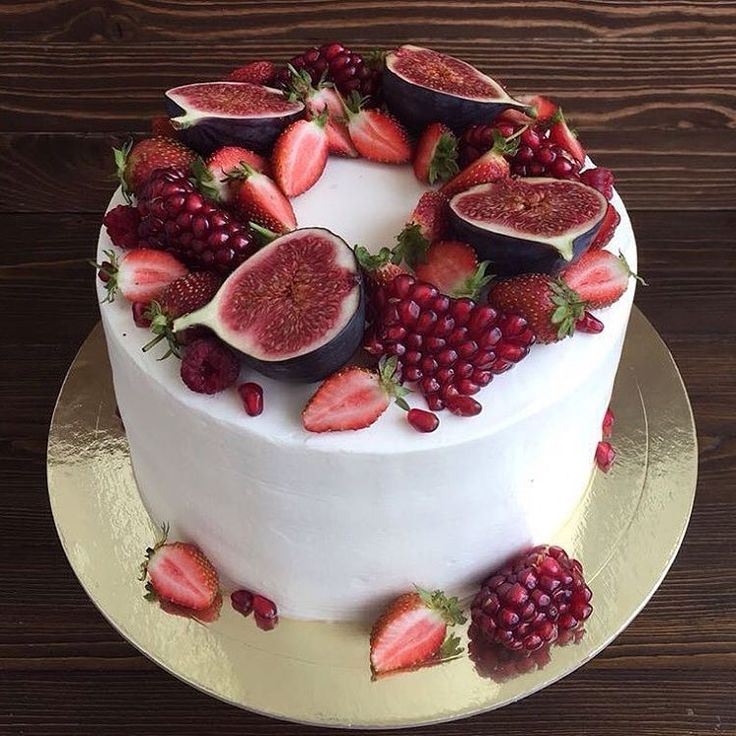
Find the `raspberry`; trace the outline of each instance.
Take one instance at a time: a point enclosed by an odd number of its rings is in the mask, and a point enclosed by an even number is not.
[[[473,399],[464,400],[490,383],[494,374],[505,372],[527,355],[534,337],[525,320],[517,315],[500,313],[488,305],[481,305],[468,298],[454,299],[441,294],[433,285],[417,280],[409,274],[399,274],[390,283],[373,289],[371,311],[373,321],[364,341],[364,348],[374,356],[396,356],[403,381],[413,383],[425,397],[430,410],[438,411],[448,406],[456,413],[467,416],[479,413],[480,405]]]
[[[154,172],[144,187],[138,200],[138,209],[141,219],[138,231],[139,237],[148,242],[149,247],[167,250],[195,270],[216,270],[222,273],[229,273],[256,251],[257,243],[254,235],[248,226],[235,220],[233,216],[213,203],[197,190],[186,171],[179,169],[161,169]]]
[[[205,394],[214,394],[222,391],[233,385],[237,380],[240,370],[240,363],[234,352],[215,338],[204,338],[195,341],[189,345],[182,361],[180,373],[183,381],[192,391]]]
[[[119,205],[114,208],[105,214],[103,221],[109,236],[114,245],[121,248],[130,249],[144,246],[139,240],[138,230],[140,222],[140,215],[136,207],[129,205]]]
[[[512,650],[536,651],[546,644],[556,641],[561,632],[575,629],[593,613],[589,602],[593,594],[584,582],[582,567],[578,561],[569,558],[562,548],[542,545],[514,559],[511,563],[489,577],[482,585],[471,606],[471,616],[477,635],[488,644],[498,644]]]
[[[609,200],[613,197],[613,193],[614,175],[610,170],[604,167],[595,167],[582,172],[579,177],[584,183],[600,192]]]

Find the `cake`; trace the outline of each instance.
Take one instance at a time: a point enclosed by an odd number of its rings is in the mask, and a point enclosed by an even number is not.
[[[156,525],[170,524],[169,536],[197,545],[218,571],[223,589],[256,591],[277,603],[281,615],[298,619],[367,620],[389,601],[415,585],[462,598],[471,594],[486,575],[523,550],[551,541],[584,497],[593,473],[603,417],[609,404],[634,296],[633,282],[599,315],[606,327],[601,331],[532,346],[518,363],[472,397],[482,410],[474,417],[436,409],[440,427],[430,433],[415,431],[400,408],[392,406],[369,426],[355,430],[310,432],[301,415],[322,381],[288,382],[259,374],[244,360],[237,382],[256,382],[262,388],[264,408],[260,416],[248,416],[234,387],[212,395],[192,391],[182,383],[178,359],[156,360],[165,350],[163,344],[143,352],[152,334],[135,325],[129,304],[121,298],[105,302],[107,282],[97,285],[117,403],[129,442],[131,462],[143,501]],[[299,229],[320,228],[375,254],[392,245],[423,193],[438,188],[418,178],[410,164],[373,161],[363,157],[330,157],[315,183],[290,200]],[[464,104],[446,114],[459,116],[460,164],[472,168],[484,130]],[[636,269],[636,246],[624,205],[614,192],[610,204],[621,220],[605,250],[623,255],[632,271]],[[545,244],[540,266],[556,274],[560,264],[578,263],[601,227],[600,217],[588,241],[561,255]],[[124,253],[112,243],[109,223],[99,234],[98,261]],[[384,94],[390,111],[409,127],[411,114],[387,86]],[[574,176],[557,178],[593,190],[594,177],[580,177],[581,163],[556,153],[570,163]],[[507,139],[524,126],[541,127],[521,113],[509,117]],[[479,196],[499,196],[478,180],[461,188],[452,202],[469,189]],[[505,153],[516,181],[524,176],[518,150]],[[520,105],[499,88],[494,92],[500,112]],[[417,386],[404,398],[412,408],[429,409]],[[372,365],[371,357],[359,350],[345,364]],[[108,214],[127,204],[120,190],[111,199]],[[422,106],[423,126],[435,123],[435,110]],[[487,259],[485,234],[473,247]],[[491,259],[510,267],[501,254],[491,246]],[[428,64],[438,61],[404,46]],[[600,173],[587,159],[581,168]],[[475,231],[487,226],[467,218]],[[506,273],[510,284],[523,275]]]

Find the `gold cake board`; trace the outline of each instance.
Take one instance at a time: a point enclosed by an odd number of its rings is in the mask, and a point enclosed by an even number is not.
[[[133,475],[125,435],[115,412],[115,401],[102,328],[98,324],[80,349],[62,386],[51,424],[48,452],[48,481],[51,506],[62,546],[85,591],[108,621],[137,648],[164,669],[202,691],[237,706],[282,719],[334,727],[387,728],[443,722],[487,711],[520,699],[560,679],[596,655],[622,631],[652,596],[675,558],[690,517],[697,476],[696,435],[685,387],[670,353],[649,322],[635,308],[630,323],[612,401],[616,419],[613,442],[619,455],[609,475],[596,474],[575,514],[553,540],[582,561],[593,595],[594,612],[579,643],[551,648],[547,662],[514,677],[481,677],[468,654],[445,664],[372,681],[368,664],[368,628],[365,624],[310,622],[282,619],[275,630],[264,633],[225,602],[219,619],[210,625],[170,614],[145,600],[137,572],[145,550],[157,532],[143,506]]]

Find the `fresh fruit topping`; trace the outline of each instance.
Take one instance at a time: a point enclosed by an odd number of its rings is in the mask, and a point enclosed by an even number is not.
[[[181,363],[180,374],[183,381],[188,388],[196,393],[209,394],[218,393],[234,385],[238,378],[240,371],[240,362],[234,352],[215,338],[203,338],[195,341],[188,346]]]
[[[397,358],[403,380],[414,385],[424,395],[431,411],[439,411],[455,397],[472,395],[491,382],[495,374],[503,373],[527,355],[535,337],[524,319],[514,314],[501,314],[488,305],[479,304],[468,298],[454,299],[441,294],[433,284],[417,280],[411,274],[402,274],[374,292],[372,310],[374,316],[364,342],[365,349],[374,356],[393,356]]]
[[[141,217],[139,236],[153,248],[169,251],[178,257],[193,269],[214,269],[222,273],[228,273],[256,251],[257,243],[251,230],[199,192],[186,171],[175,169],[163,169],[155,172],[144,188],[138,200],[138,207]]]
[[[309,382],[321,380],[345,365],[360,345],[363,333],[365,313],[362,278],[354,252],[341,238],[322,228],[305,228],[282,236],[270,242],[228,278],[208,306],[176,321],[174,326],[177,331],[196,325],[207,325],[227,343],[245,355],[249,365],[264,374],[282,380]]]
[[[541,95],[533,95],[531,96],[520,96],[519,100],[526,104],[536,123],[543,126],[551,124],[558,110],[558,105],[549,98]]]
[[[530,179],[503,178],[490,183],[474,187],[453,197],[449,204],[450,224],[457,238],[473,246],[481,260],[493,261],[495,274],[510,275],[527,271],[555,273],[587,248],[605,216],[608,203],[600,193],[581,183],[548,178]]]
[[[482,412],[482,405],[470,396],[461,396],[452,397],[446,400],[446,405],[450,412],[459,416],[465,417],[476,416]]]
[[[600,192],[610,201],[613,195],[614,175],[610,170],[604,167],[594,167],[581,172],[580,177],[581,181],[589,186],[593,187]]]
[[[361,156],[373,161],[398,164],[408,162],[413,154],[406,131],[396,119],[381,110],[365,108],[363,99],[355,92],[345,104],[345,112],[349,134],[354,145]]]
[[[281,91],[257,84],[242,82],[217,81],[185,85],[168,90],[165,94],[166,108],[172,119],[172,123],[184,141],[201,155],[207,155],[218,148],[231,145],[245,147],[263,154],[269,151],[281,131],[303,115],[304,108],[301,102],[287,100]]]
[[[257,171],[249,165],[245,164],[229,174],[230,178],[235,185],[233,192],[233,205],[237,213],[245,220],[254,222],[276,233],[283,233],[293,230],[297,227],[296,217],[291,204],[288,199],[276,183],[269,177]]]
[[[151,134],[155,137],[160,137],[178,139],[178,132],[173,126],[168,116],[156,116],[151,119]]]
[[[493,120],[500,112],[510,107],[525,107],[522,103],[510,98],[501,85],[466,62],[431,49],[410,45],[404,45],[387,54],[383,79],[383,93],[389,109],[411,130],[421,131],[433,122],[442,122],[457,132],[471,124]]]
[[[583,317],[586,304],[582,297],[561,279],[551,279],[548,275],[531,273],[521,275],[501,281],[493,285],[489,294],[489,303],[498,310],[519,314],[524,317],[539,343],[556,342],[574,334],[576,323]]]
[[[411,408],[407,414],[407,420],[412,427],[417,431],[424,433],[430,433],[435,431],[439,425],[439,419],[434,413],[416,408]]]
[[[184,618],[193,619],[201,623],[212,623],[219,619],[223,602],[222,596],[219,592],[213,603],[206,608],[197,610],[178,605],[166,600],[158,599],[158,603],[161,610],[168,614],[179,616]]]
[[[149,328],[151,324],[151,319],[147,316],[150,305],[146,303],[136,302],[131,305],[131,309],[134,322],[137,327],[145,328]]]
[[[240,82],[246,82],[259,85],[264,85],[268,86],[272,84],[274,80],[276,71],[274,64],[266,59],[259,61],[255,61],[234,69],[227,75],[227,81]]]
[[[406,593],[395,599],[387,608],[373,626],[370,639],[370,664],[374,676],[396,671],[410,669],[452,658],[460,654],[459,637],[447,636],[448,626],[465,623],[466,619],[457,598],[448,598],[440,591],[429,592],[418,588],[416,592]]]
[[[219,579],[216,571],[210,562],[196,545],[182,542],[167,542],[168,527],[164,526],[162,536],[153,547],[146,549],[146,557],[141,566],[140,580],[148,578],[146,598],[150,600],[159,599],[197,611],[206,609],[213,605],[219,593]]]
[[[603,322],[586,310],[581,318],[576,323],[575,329],[579,332],[598,334],[602,332],[605,326]]]
[[[276,142],[272,157],[274,178],[284,194],[289,197],[295,197],[310,189],[320,178],[326,166],[329,150],[329,145],[325,127],[327,123],[327,112],[323,112],[317,117],[310,120],[300,120],[290,125],[280,136]]]
[[[432,185],[438,182],[445,182],[457,174],[459,170],[457,160],[457,139],[453,132],[443,123],[433,123],[424,130],[417,143],[413,161],[413,167],[416,177],[421,181]]]
[[[598,467],[602,472],[607,473],[610,469],[615,461],[616,453],[612,445],[607,441],[602,441],[597,444],[595,456],[595,460]]]
[[[257,416],[263,413],[263,390],[261,386],[254,382],[247,382],[238,386],[238,392],[242,400],[245,411],[250,416]]]
[[[425,261],[416,265],[415,272],[417,279],[431,283],[449,297],[469,297],[477,300],[482,288],[490,282],[491,276],[486,276],[487,262],[479,263],[474,249],[465,243],[459,241],[450,240],[433,243],[427,251]]]
[[[619,214],[613,205],[609,203],[605,216],[600,226],[589,247],[589,250],[600,249],[606,246],[612,239],[616,229],[620,223],[621,219]]]
[[[254,595],[251,591],[242,589],[232,592],[230,598],[232,606],[236,611],[247,617],[252,612]]]
[[[455,195],[477,185],[491,182],[508,177],[510,172],[509,165],[504,155],[508,150],[508,144],[499,138],[493,148],[485,153],[447,182],[440,190],[449,200]]]
[[[602,434],[605,439],[609,439],[612,435],[615,422],[615,416],[611,408],[608,407],[604,416],[602,424]]]
[[[355,250],[355,254],[361,268],[368,279],[369,283],[372,287],[383,286],[391,282],[396,276],[408,272],[401,266],[394,261],[400,260],[397,255],[397,251],[384,247],[377,254],[372,254],[363,246],[356,246]]]
[[[381,83],[381,71],[367,59],[336,41],[324,44],[320,48],[312,47],[290,60],[289,64],[298,71],[303,70],[308,73],[313,84],[325,80],[333,83],[342,96],[349,97],[354,91],[363,97],[371,98],[371,104],[377,104]],[[288,84],[289,78],[288,70],[282,73],[280,80],[284,85]]]
[[[138,229],[140,222],[140,215],[137,208],[130,205],[118,205],[106,213],[103,219],[103,223],[112,242],[115,246],[126,249],[144,247],[139,238]]]
[[[384,413],[393,399],[403,408],[409,410],[403,397],[408,392],[398,384],[396,375],[397,361],[395,357],[382,361],[377,371],[353,366],[349,366],[339,371],[324,381],[309,401],[302,414],[303,425],[308,431],[317,432],[352,430],[362,429],[371,425]]]
[[[512,650],[535,651],[556,640],[561,632],[578,628],[592,613],[590,602],[592,595],[584,580],[582,566],[577,560],[572,559],[559,547],[543,545],[519,556],[484,581],[471,606],[471,615],[474,633],[489,644],[497,644]]]
[[[278,623],[278,613],[276,605],[270,600],[259,594],[254,594],[252,602],[254,617],[256,624],[261,630],[268,631],[273,629]]]
[[[138,248],[126,252],[119,260],[113,250],[103,251],[107,260],[100,264],[93,264],[99,271],[100,280],[104,282],[107,293],[104,302],[113,302],[119,290],[125,299],[132,303],[138,302],[147,303],[158,298],[168,285],[188,272],[186,267],[173,256],[167,253],[151,249]]]
[[[139,196],[155,170],[169,168],[178,168],[188,171],[195,158],[194,152],[178,141],[168,137],[154,137],[141,140],[133,145],[131,140],[127,142],[120,148],[113,148],[116,167],[124,195],[130,201],[130,193]]]
[[[142,350],[147,351],[164,339],[168,342],[168,350],[161,360],[173,354],[181,358],[180,349],[181,343],[173,331],[173,320],[203,307],[213,299],[222,283],[222,279],[217,273],[203,271],[189,273],[175,280],[166,287],[158,299],[151,302],[145,314],[152,332],[156,336]]]
[[[625,257],[621,254],[617,256],[608,251],[596,249],[587,251],[574,263],[569,266],[562,272],[561,277],[570,289],[573,289],[586,304],[588,309],[597,309],[609,306],[619,299],[627,289],[630,277],[638,278],[630,269]]]
[[[553,117],[549,129],[549,139],[571,154],[574,159],[581,165],[585,162],[586,157],[586,153],[580,142],[573,131],[569,127],[562,112],[561,108],[558,108]]]
[[[212,153],[206,162],[206,173],[200,173],[200,177],[204,179],[206,187],[214,189],[216,194],[213,198],[226,203],[232,201],[231,184],[228,178],[231,173],[245,164],[249,165],[255,170],[266,175],[270,175],[270,164],[268,160],[251,150],[237,146],[225,146]]]
[[[395,252],[395,259],[399,261],[403,260],[411,268],[416,268],[417,264],[425,261],[428,248],[431,244],[444,238],[447,228],[447,207],[448,201],[445,195],[438,191],[432,190],[422,194],[405,227],[398,236]]]

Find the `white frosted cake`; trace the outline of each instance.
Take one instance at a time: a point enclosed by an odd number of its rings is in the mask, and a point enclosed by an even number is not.
[[[533,346],[528,357],[475,396],[484,410],[476,417],[461,417],[442,411],[440,430],[427,435],[413,431],[397,408],[363,430],[312,434],[302,427],[301,412],[317,385],[279,383],[243,368],[240,380],[259,380],[267,404],[261,417],[247,417],[234,390],[211,396],[191,392],[180,382],[178,362],[141,351],[151,335],[133,325],[129,306],[122,300],[100,305],[118,406],[126,429],[134,471],[143,500],[155,523],[171,523],[173,537],[197,543],[230,585],[260,592],[277,602],[283,615],[304,619],[345,619],[369,613],[413,585],[467,594],[483,575],[526,547],[551,540],[580,501],[590,480],[603,417],[610,399],[634,295],[633,281],[622,298],[602,313],[606,329],[599,335],[580,334],[553,344]],[[292,203],[300,226],[321,226],[374,251],[391,244],[426,186],[417,181],[410,167],[331,157],[319,182]],[[607,249],[624,254],[633,270],[637,265],[633,233],[621,200],[615,194],[612,202],[623,219]],[[98,256],[113,246],[103,228]],[[426,407],[420,395],[410,394],[409,404]],[[117,193],[110,207],[124,201]]]

